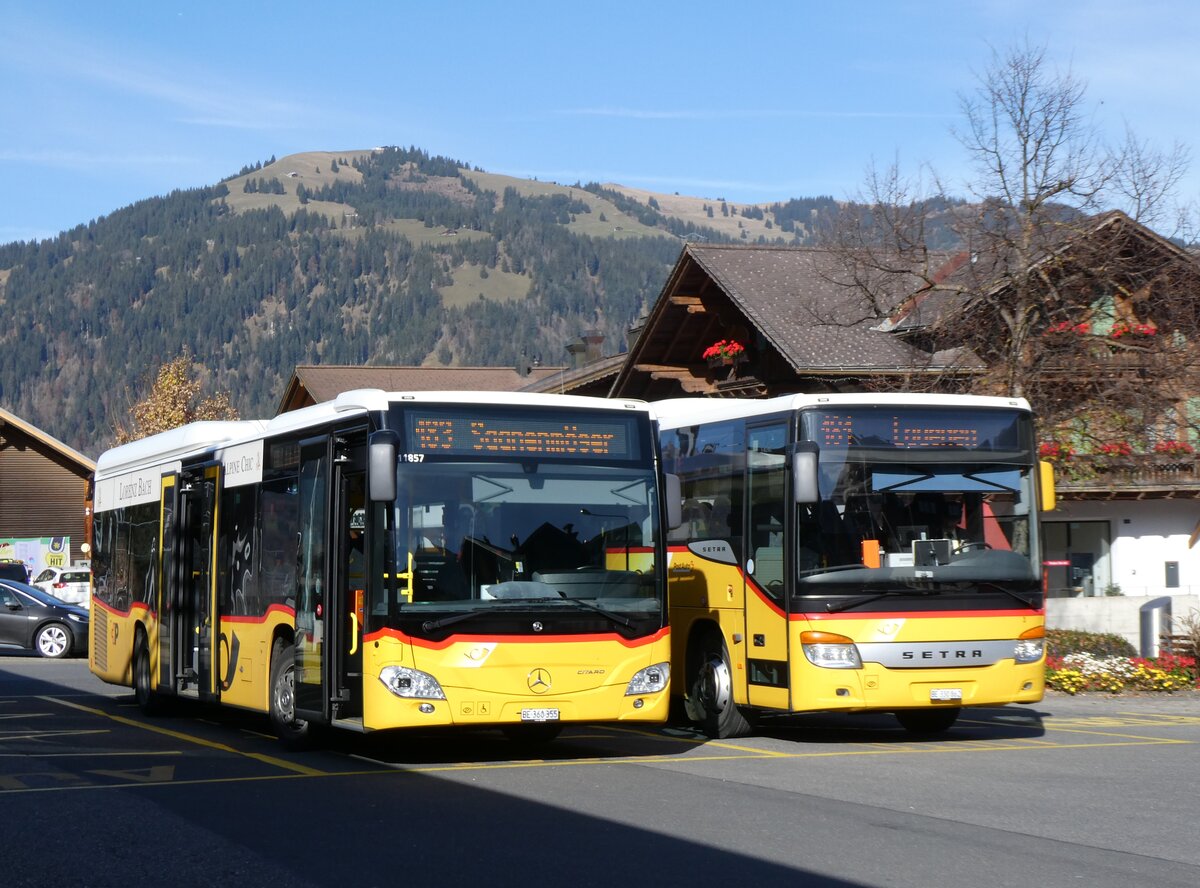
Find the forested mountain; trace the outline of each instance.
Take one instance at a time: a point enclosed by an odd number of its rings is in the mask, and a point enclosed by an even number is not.
[[[835,206],[830,197],[763,206],[732,206],[723,200],[660,195],[593,183],[564,186],[495,175],[413,148],[306,154],[255,164],[212,187],[145,200],[47,241],[0,246],[0,300],[8,320],[0,334],[0,404],[92,457],[111,442],[115,424],[143,394],[158,367],[187,349],[207,371],[207,389],[226,392],[244,417],[272,416],[293,367],[299,363],[512,365],[523,355],[548,365],[565,362],[564,345],[590,328],[605,333],[610,353],[624,349],[626,329],[659,293],[684,239],[809,242],[815,217]]]

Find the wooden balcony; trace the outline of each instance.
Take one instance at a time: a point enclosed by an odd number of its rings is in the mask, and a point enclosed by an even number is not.
[[[1200,498],[1200,459],[1194,455],[1167,456],[1159,454],[1138,454],[1120,458],[1085,454],[1055,463],[1056,486],[1060,496],[1070,499],[1145,499]]]

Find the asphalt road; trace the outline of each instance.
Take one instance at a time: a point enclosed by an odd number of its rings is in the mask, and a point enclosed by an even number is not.
[[[1200,771],[1200,696],[1052,697],[1035,706],[972,710],[942,740],[917,742],[898,729],[890,716],[808,716],[770,721],[754,737],[716,743],[682,729],[568,728],[559,740],[533,753],[493,732],[415,734],[391,737],[338,735],[325,750],[291,754],[273,740],[260,716],[190,706],[151,720],[138,713],[129,691],[97,682],[84,664],[0,654],[0,812],[4,825],[0,886],[246,885],[303,886],[487,885],[554,886],[944,886],[1085,885],[1089,888],[1200,886],[1200,844],[1195,833]]]

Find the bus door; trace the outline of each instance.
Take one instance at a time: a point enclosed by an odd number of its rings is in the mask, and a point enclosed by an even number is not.
[[[748,702],[752,705],[776,708],[789,708],[789,648],[786,592],[789,560],[787,555],[791,518],[786,482],[788,425],[784,420],[746,427],[746,469],[745,600],[746,673],[748,685]]]
[[[361,660],[362,604],[365,600],[363,549],[359,546],[365,531],[366,430],[302,440],[299,485],[300,517],[294,677],[297,717],[327,722],[361,717]]]
[[[326,677],[327,617],[331,602],[327,600],[329,589],[329,537],[331,442],[329,435],[301,440],[301,458],[299,480],[299,548],[297,558],[297,595],[295,604],[294,683],[296,717],[326,723],[330,716]]]
[[[215,589],[212,581],[215,546],[216,502],[220,465],[214,463],[185,469],[179,478],[180,541],[173,614],[172,651],[177,691],[187,696],[211,696],[214,692],[212,661],[216,628],[215,613]]]
[[[329,650],[333,719],[362,718],[362,642],[366,605],[366,436],[364,431],[353,434],[339,433],[334,443],[334,473],[336,498],[331,539],[337,541],[335,572],[330,589]]]
[[[176,611],[175,602],[179,585],[178,574],[179,552],[177,544],[177,527],[179,511],[179,473],[170,473],[162,477],[160,527],[160,557],[157,587],[157,600],[153,603],[158,615],[158,653],[159,675],[158,686],[166,688],[175,688],[175,669],[173,637],[176,631]]]

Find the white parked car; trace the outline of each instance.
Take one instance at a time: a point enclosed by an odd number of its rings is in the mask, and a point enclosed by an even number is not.
[[[76,568],[46,568],[31,581],[32,585],[57,598],[64,602],[86,608],[90,605],[90,571]]]

